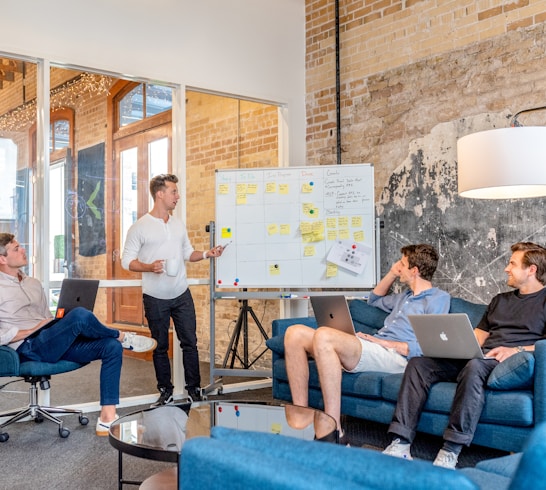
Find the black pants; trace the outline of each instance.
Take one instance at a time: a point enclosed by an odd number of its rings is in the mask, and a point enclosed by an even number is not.
[[[173,387],[171,377],[171,366],[168,356],[170,319],[173,318],[174,328],[183,353],[183,363],[186,389],[190,388],[199,387],[201,383],[199,367],[199,359],[197,347],[196,326],[196,315],[192,296],[188,288],[182,295],[173,299],[160,299],[144,294],[143,299],[145,314],[152,336],[157,342],[157,346],[153,353],[153,360],[156,376],[158,389],[164,388],[172,391]]]
[[[469,361],[465,360],[455,360],[415,357],[408,362],[398,396],[397,405],[388,432],[402,437],[410,442],[414,439],[422,410],[428,397],[432,384],[442,381],[458,382],[451,409],[448,425],[444,432],[444,440],[468,446],[472,441],[485,401],[485,386],[489,375],[498,362],[494,360],[473,359]]]

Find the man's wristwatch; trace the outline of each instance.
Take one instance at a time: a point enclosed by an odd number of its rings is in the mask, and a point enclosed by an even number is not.
[[[525,350],[523,346],[517,346],[516,348],[517,352],[524,352]]]

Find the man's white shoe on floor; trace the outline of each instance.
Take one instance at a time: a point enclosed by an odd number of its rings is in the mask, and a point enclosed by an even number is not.
[[[455,469],[457,464],[458,459],[458,455],[452,452],[447,451],[443,449],[440,449],[433,463],[436,467],[437,466],[449,469]]]
[[[97,420],[96,427],[96,435],[99,436],[108,436],[109,430],[112,423],[116,421],[119,417],[116,413],[115,417],[112,421],[108,422],[103,422],[101,421],[100,416]]]
[[[133,332],[126,332],[122,341],[123,348],[130,350],[134,352],[146,352],[155,349],[157,343],[155,339],[149,337],[138,335]]]
[[[407,443],[401,443],[399,439],[395,439],[383,452],[383,454],[396,457],[403,459],[411,460],[413,459],[411,455],[410,450],[411,444]]]

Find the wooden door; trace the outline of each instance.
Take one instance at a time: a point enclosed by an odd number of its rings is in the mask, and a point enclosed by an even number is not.
[[[114,209],[118,210],[116,228],[120,232],[116,234],[113,256],[112,279],[117,280],[140,279],[142,274],[128,271],[121,267],[121,255],[123,251],[124,241],[128,230],[132,224],[152,207],[152,201],[149,192],[149,181],[154,175],[171,172],[171,124],[166,124],[137,134],[118,139],[114,144],[115,165],[119,175],[118,191],[114,197]],[[126,323],[138,325],[145,325],[142,302],[142,291],[140,287],[116,288],[113,295],[112,318],[115,323]]]

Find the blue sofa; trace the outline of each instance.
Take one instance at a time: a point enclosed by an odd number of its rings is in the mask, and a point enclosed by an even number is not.
[[[546,340],[537,343],[534,355],[528,352],[517,354],[497,366],[489,379],[485,406],[473,442],[480,445],[512,452],[520,451],[536,424],[546,421]],[[342,373],[342,414],[386,424],[391,422],[403,374],[389,374],[378,372],[365,372],[356,374]],[[314,317],[273,320],[272,336],[266,343],[272,351],[273,397],[280,400],[291,401],[284,356],[284,334],[289,325],[301,323],[317,328]],[[456,384],[443,382],[433,386],[421,417],[418,430],[425,433],[441,436],[446,426]],[[356,330],[372,334],[382,327],[387,313],[360,300],[354,300],[349,304]],[[472,303],[459,298],[452,298],[450,313],[467,313],[474,327],[478,324],[487,306]],[[316,408],[323,408],[323,404],[318,375],[314,361],[310,360],[309,404]]]
[[[186,490],[202,488],[228,490],[255,488],[266,490],[289,490],[306,489],[323,490],[342,489],[405,490],[523,490],[542,488],[546,471],[546,424],[540,424],[532,434],[523,452],[505,457],[482,461],[474,468],[451,470],[433,466],[431,462],[415,460],[409,461],[387,456],[378,451],[304,440],[268,433],[258,433],[218,427],[212,428],[211,437],[198,437],[188,440],[183,447],[179,464],[179,488]]]

